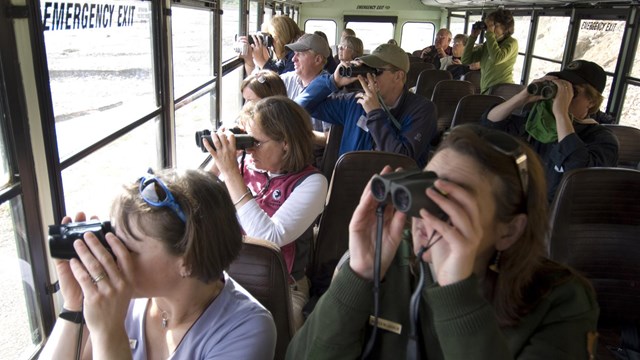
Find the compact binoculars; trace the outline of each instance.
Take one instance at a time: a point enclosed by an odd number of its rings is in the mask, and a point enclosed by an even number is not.
[[[404,171],[394,172],[382,175],[375,175],[371,182],[371,188],[374,198],[380,202],[388,201],[389,196],[395,208],[413,217],[420,217],[419,211],[423,208],[433,215],[445,221],[449,217],[444,211],[427,196],[425,192],[427,188],[432,187],[442,194],[433,184],[438,178],[437,173],[429,171],[425,172],[420,170]]]

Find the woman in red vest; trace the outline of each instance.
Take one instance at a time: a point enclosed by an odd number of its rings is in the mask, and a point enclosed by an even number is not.
[[[245,232],[249,236],[269,240],[280,247],[291,277],[293,311],[296,328],[303,324],[302,308],[308,300],[308,281],[305,274],[313,233],[312,224],[324,208],[328,184],[325,177],[311,165],[313,158],[313,134],[308,113],[293,101],[283,96],[273,96],[261,100],[243,110],[248,132],[255,140],[254,145],[247,149],[248,156],[242,157],[239,166],[234,135],[229,132],[221,132],[212,137],[213,147],[206,145],[214,160],[211,171],[225,182],[238,213],[238,217]]]

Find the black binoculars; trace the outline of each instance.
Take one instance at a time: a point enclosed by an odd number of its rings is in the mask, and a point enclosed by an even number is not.
[[[381,70],[364,64],[349,64],[349,66],[339,66],[339,75],[342,77],[356,77],[359,75],[367,76],[365,75],[369,73],[373,74],[378,75],[383,72]]]
[[[235,134],[236,144],[236,149],[240,150],[252,147],[255,143],[255,139],[251,136],[240,131],[234,128],[229,131]],[[207,130],[204,130],[195,132],[195,140],[196,144],[203,152],[207,152],[203,138],[210,142],[208,143],[215,149],[211,137],[211,131]]]
[[[549,80],[543,80],[545,81],[531,83],[527,87],[527,92],[532,95],[539,95],[546,99],[552,99],[556,96],[557,92],[557,85],[553,82]]]
[[[476,21],[472,26],[472,30],[478,30],[482,31],[487,29],[487,25],[486,24],[484,21]]]
[[[413,217],[420,217],[419,211],[423,208],[433,215],[443,220],[448,219],[448,215],[426,195],[425,190],[430,187],[440,192],[433,184],[439,178],[435,172],[428,171],[424,172],[420,170],[404,171],[394,172],[382,175],[375,175],[371,182],[371,190],[375,199],[382,203],[390,197],[395,208]]]
[[[273,47],[274,42],[273,39],[274,38],[270,35],[271,34],[258,32],[258,33],[252,35],[248,35],[247,38],[248,42],[250,45],[254,44],[253,36],[255,36],[261,39],[262,43],[265,47]]]
[[[77,222],[65,224],[49,226],[49,247],[52,258],[64,259],[79,258],[73,246],[74,241],[79,239],[82,240],[85,233],[92,232],[99,240],[104,247],[113,255],[110,247],[106,241],[106,233],[110,232],[114,232],[109,221],[101,222],[97,220],[93,220],[85,222]]]

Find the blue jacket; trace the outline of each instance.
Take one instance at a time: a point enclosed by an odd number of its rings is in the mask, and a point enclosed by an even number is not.
[[[332,75],[327,74],[318,77],[310,83],[303,93],[294,100],[306,109],[312,117],[329,123],[343,125],[344,129],[339,152],[339,156],[349,151],[366,150],[376,150],[404,154],[414,159],[420,167],[426,165],[431,143],[437,134],[435,105],[424,97],[405,91],[398,103],[390,112],[400,124],[400,129],[396,128],[386,112],[382,108],[366,113],[355,97],[356,93],[339,92],[333,80]]]
[[[267,70],[271,70],[280,74],[286,73],[295,70],[293,61],[293,57],[295,54],[295,52],[287,49],[287,51],[284,58],[276,61],[272,60],[274,59],[269,59],[263,68]]]

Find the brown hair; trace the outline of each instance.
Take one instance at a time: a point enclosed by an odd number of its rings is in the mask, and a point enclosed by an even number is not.
[[[600,93],[591,85],[587,83],[573,86],[581,88],[584,90],[584,94],[588,99],[594,103],[588,110],[588,115],[593,114],[597,112],[600,108],[604,99],[601,93]]]
[[[274,48],[277,59],[283,59],[285,56],[287,51],[285,45],[295,42],[303,33],[303,32],[298,26],[293,19],[285,15],[278,15],[271,18],[268,28],[269,33],[273,36],[278,37],[279,43],[274,44]]]
[[[487,269],[484,285],[487,297],[492,303],[500,325],[505,326],[517,324],[520,319],[535,307],[542,297],[554,285],[571,277],[558,277],[558,271],[574,276],[570,269],[545,259],[546,251],[545,240],[548,233],[548,205],[546,184],[544,170],[536,153],[523,142],[514,138],[527,156],[528,182],[527,189],[523,192],[518,169],[513,158],[495,150],[482,135],[493,130],[473,124],[454,127],[443,141],[438,150],[451,149],[475,160],[486,174],[491,174],[494,183],[493,194],[496,204],[495,218],[500,222],[507,223],[516,215],[522,213],[527,215],[526,226],[520,238],[511,246],[502,252],[499,259],[499,274]]]
[[[139,188],[140,182],[125,185],[123,193],[114,201],[111,211],[111,217],[119,228],[128,236],[138,241],[140,232],[161,242],[170,254],[184,257],[186,267],[190,269],[190,275],[206,283],[216,281],[239,253],[242,245],[242,231],[236,216],[236,212],[225,186],[209,173],[201,170],[188,170],[181,174],[172,168],[148,176],[155,176],[165,184],[186,216],[186,224],[169,207],[157,207],[150,205],[142,199]],[[138,237],[132,229],[132,223],[139,227]]]
[[[240,90],[241,92],[247,87],[253,91],[260,99],[275,95],[280,95],[287,96],[286,86],[278,74],[269,70],[260,70],[246,77],[242,82]]]
[[[505,30],[505,38],[513,34],[514,32],[514,28],[515,24],[513,16],[510,10],[499,9],[487,15],[487,19],[491,20],[495,23],[503,25]]]
[[[301,170],[311,162],[313,158],[313,135],[310,116],[305,110],[292,100],[284,96],[271,96],[263,99],[257,102],[253,110],[253,119],[270,139],[277,141],[283,141],[287,143],[288,149],[283,156],[282,167],[282,172],[296,172]]]

